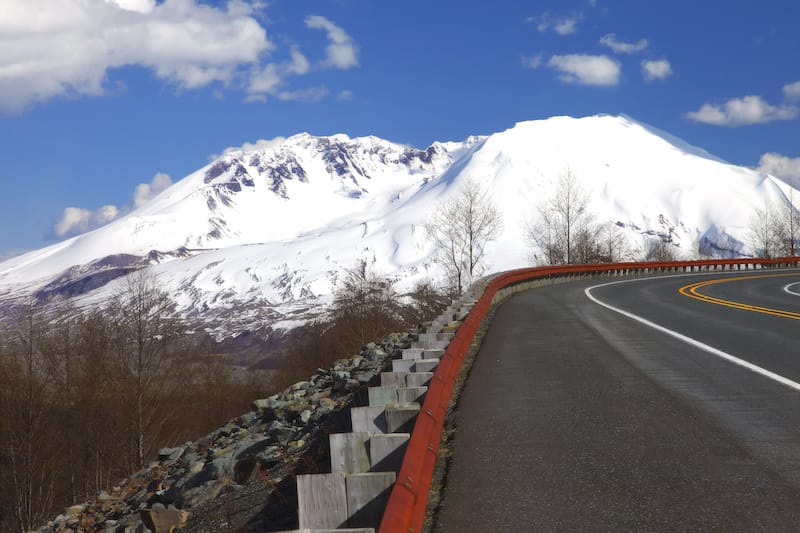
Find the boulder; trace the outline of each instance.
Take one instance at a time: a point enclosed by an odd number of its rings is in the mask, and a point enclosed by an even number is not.
[[[172,507],[166,508],[161,506],[140,511],[140,517],[143,523],[154,533],[170,533],[175,529],[185,526],[189,516],[189,512]]]
[[[176,460],[181,457],[185,449],[184,447],[179,447],[169,448],[165,447],[158,450],[158,457],[160,461],[172,461]]]

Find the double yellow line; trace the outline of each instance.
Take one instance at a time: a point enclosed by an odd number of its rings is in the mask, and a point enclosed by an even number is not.
[[[797,272],[789,274],[775,274],[765,275],[745,276],[715,279],[691,284],[684,286],[679,289],[679,293],[685,296],[710,303],[738,309],[787,318],[791,319],[800,320],[800,313],[766,307],[757,306],[735,301],[727,300],[706,295],[699,292],[699,289],[713,285],[730,282],[763,278],[776,277],[798,276]]]

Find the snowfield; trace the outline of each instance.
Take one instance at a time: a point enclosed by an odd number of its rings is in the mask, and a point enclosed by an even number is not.
[[[560,174],[569,167],[589,194],[598,221],[620,224],[630,247],[629,259],[642,259],[652,240],[671,234],[678,255],[689,259],[701,252],[719,255],[748,255],[747,229],[752,213],[769,201],[785,201],[791,187],[775,177],[724,162],[674,137],[625,116],[595,116],[583,118],[560,117],[519,123],[505,131],[460,142],[435,143],[423,151],[372,137],[351,139],[343,134],[320,138],[301,133],[267,149],[230,152],[181,180],[141,208],[97,230],[0,263],[0,299],[9,302],[32,293],[41,297],[68,296],[81,308],[104,302],[130,270],[148,267],[177,301],[184,315],[199,319],[220,339],[251,328],[290,329],[329,301],[338,276],[361,257],[373,262],[377,272],[396,278],[400,289],[441,276],[423,226],[430,212],[472,178],[486,186],[504,215],[504,234],[487,248],[488,265],[493,272],[530,265],[530,254],[523,228],[525,218],[534,214],[542,192],[550,190]]]

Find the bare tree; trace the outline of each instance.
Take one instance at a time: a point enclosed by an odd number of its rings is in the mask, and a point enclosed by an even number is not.
[[[23,532],[36,528],[66,506],[110,486],[152,457],[155,446],[168,446],[196,437],[246,409],[253,397],[262,397],[267,391],[251,393],[246,388],[247,377],[239,381],[221,364],[207,365],[204,376],[198,374],[199,363],[181,358],[193,336],[182,339],[183,329],[174,314],[172,303],[151,277],[140,273],[128,279],[109,304],[88,315],[69,308],[42,307],[34,300],[0,320],[0,532]],[[208,416],[197,417],[198,405],[209,405]]]
[[[613,222],[608,222],[600,226],[598,233],[598,250],[600,255],[599,259],[603,262],[620,262],[629,252],[628,246],[623,232],[621,223]]]
[[[81,440],[80,451],[83,476],[82,490],[85,495],[99,491],[111,482],[110,476],[116,474],[121,476],[126,472],[118,466],[122,463],[119,441],[124,441],[125,421],[129,415],[127,406],[122,403],[119,391],[115,386],[115,372],[119,367],[114,358],[111,322],[101,310],[81,318],[77,349],[81,355],[80,370],[76,375],[77,407],[80,413],[78,420],[80,430],[76,432]]]
[[[0,479],[9,479],[9,461],[6,444],[10,441],[9,421],[10,415],[8,408],[10,401],[9,395],[11,387],[11,375],[9,365],[7,361],[8,357],[7,343],[8,337],[4,321],[0,319]],[[8,504],[12,497],[11,490],[8,483],[0,483],[0,530],[12,530],[11,515]]]
[[[333,320],[342,324],[348,324],[356,330],[349,337],[359,339],[359,347],[364,345],[385,330],[389,324],[397,322],[396,294],[391,280],[376,273],[369,262],[365,258],[360,258],[353,267],[346,269],[344,278],[335,291],[332,309]]]
[[[485,268],[484,261],[486,245],[500,236],[503,228],[502,215],[489,194],[478,181],[471,179],[463,185],[455,196],[443,202],[436,208],[426,224],[426,231],[433,241],[436,251],[436,260],[445,270],[452,292],[460,294]]]
[[[31,301],[21,306],[12,331],[11,347],[13,359],[11,373],[16,377],[10,384],[7,443],[10,476],[2,481],[9,484],[12,492],[13,518],[20,533],[31,530],[45,519],[53,499],[53,482],[48,462],[48,452],[39,438],[45,424],[48,402],[42,351],[43,337],[46,329],[43,318],[35,302]]]
[[[169,295],[159,288],[153,275],[142,270],[126,276],[120,291],[112,299],[110,314],[113,318],[114,340],[117,360],[121,367],[121,375],[130,403],[130,469],[143,465],[147,451],[149,434],[157,429],[159,419],[163,419],[160,402],[166,396],[167,388],[175,387],[177,379],[168,372],[170,351],[183,331],[180,322],[174,313],[174,304]]]
[[[75,374],[78,366],[77,337],[77,311],[67,303],[55,307],[49,319],[49,323],[42,344],[43,358],[50,381],[50,385],[59,399],[59,403],[55,408],[59,413],[57,424],[63,435],[62,441],[66,451],[67,464],[72,465],[76,464],[77,414],[75,398],[76,386]],[[76,501],[78,497],[76,475],[78,475],[77,469],[69,468],[66,473],[67,477],[63,505]]]
[[[541,262],[548,264],[583,263],[596,261],[599,253],[597,242],[599,228],[594,221],[594,216],[589,209],[589,195],[581,185],[572,169],[568,167],[560,175],[552,194],[541,201],[537,207],[537,217],[528,221],[526,230],[530,246],[541,253]]]
[[[675,247],[670,238],[660,237],[659,238],[650,240],[650,247],[646,256],[647,260],[651,261],[664,262],[674,261],[677,259],[675,251]]]
[[[782,239],[781,218],[772,204],[765,201],[765,207],[756,209],[751,218],[749,228],[749,237],[750,243],[757,257],[766,258],[771,258],[780,255],[780,251],[782,246]]]
[[[785,203],[779,213],[776,213],[777,223],[777,230],[780,235],[780,254],[786,256],[796,256],[798,251],[797,246],[800,239],[800,211],[795,207],[794,200],[794,189],[790,188],[789,193]]]
[[[444,290],[438,287],[428,278],[417,283],[410,292],[405,295],[410,301],[407,305],[404,305],[401,311],[404,318],[404,324],[410,326],[415,326],[425,321],[442,313],[450,303],[450,299]]]

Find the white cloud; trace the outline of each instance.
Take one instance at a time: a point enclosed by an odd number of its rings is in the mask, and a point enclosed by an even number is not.
[[[561,35],[568,35],[573,34],[577,32],[577,28],[578,18],[568,18],[560,21],[555,24],[553,28],[555,32]]]
[[[106,205],[97,210],[94,214],[94,219],[101,223],[106,223],[111,221],[115,219],[119,216],[119,211],[117,207],[113,205]]]
[[[577,32],[577,25],[583,18],[582,14],[577,14],[557,16],[553,16],[548,11],[540,15],[528,17],[526,22],[535,24],[537,29],[540,33],[545,33],[551,30],[556,33],[563,36],[574,34]]]
[[[316,15],[308,16],[305,20],[306,26],[313,29],[320,29],[326,32],[330,43],[326,49],[327,55],[325,63],[328,66],[340,69],[347,69],[358,66],[357,52],[357,48],[353,40],[343,29],[324,17]]]
[[[275,96],[280,100],[289,101],[316,102],[323,100],[331,92],[324,86],[318,86],[304,89],[278,92]]]
[[[221,94],[220,89],[244,89],[248,100],[266,100],[267,96],[285,99],[315,100],[323,93],[318,88],[300,89],[288,88],[289,77],[306,75],[315,69],[297,45],[284,50],[285,60],[270,58],[278,49],[258,19],[267,4],[260,0],[230,0],[215,5],[202,0],[3,0],[0,10],[0,113],[20,113],[37,103],[60,97],[75,97],[104,94],[113,84],[113,69],[132,66],[150,69],[156,77],[180,90],[192,90],[211,86],[215,94]],[[307,28],[325,30],[329,43],[317,68],[350,69],[358,64],[357,46],[345,30],[324,17],[312,16],[305,20]]]
[[[329,90],[324,86],[295,90],[286,90],[287,78],[292,75],[303,74],[310,69],[310,65],[302,54],[296,51],[291,61],[278,64],[272,63],[253,73],[247,89],[248,93],[247,102],[265,102],[269,96],[279,100],[315,102],[322,100],[329,94]]]
[[[19,113],[34,103],[58,96],[98,95],[104,92],[109,70],[125,66],[139,66],[152,69],[157,77],[180,88],[195,89],[215,82],[230,84],[244,66],[257,64],[263,55],[274,48],[264,29],[248,12],[241,1],[229,3],[226,9],[201,4],[196,0],[166,0],[158,4],[152,0],[3,0],[4,5],[0,13],[0,111]]]
[[[542,54],[538,54],[535,56],[523,56],[522,61],[523,67],[535,69],[541,67],[544,63]]]
[[[337,94],[336,99],[342,101],[348,101],[352,100],[354,96],[352,91],[350,90],[342,90]]]
[[[667,60],[643,60],[641,63],[644,79],[647,81],[663,80],[671,76],[672,72],[671,63]]]
[[[738,126],[765,123],[782,120],[794,119],[800,115],[800,108],[790,105],[774,106],[764,101],[760,96],[749,95],[744,97],[731,99],[721,105],[705,104],[697,111],[687,113],[686,117],[693,121],[720,126]]]
[[[272,63],[253,71],[247,89],[248,94],[247,101],[266,101],[266,94],[274,94],[284,82],[284,78],[288,75],[289,71],[286,65],[282,66]]]
[[[792,83],[783,86],[782,90],[785,97],[790,100],[800,100],[800,81]]]
[[[112,205],[105,205],[94,211],[88,209],[76,207],[66,207],[58,220],[52,229],[52,236],[59,238],[77,235],[103,226],[130,212],[132,208],[127,206],[122,208]],[[141,183],[136,186],[132,197],[133,203],[133,208],[138,208],[172,185],[172,180],[167,174],[157,173],[149,183]]]
[[[334,68],[339,69],[348,69],[358,65],[357,48],[351,37],[341,28],[326,18],[319,16],[308,16],[305,21],[307,27],[326,31],[330,44],[326,47],[326,58],[314,67],[297,46],[291,48],[289,61],[270,63],[252,70],[248,85],[246,102],[264,102],[270,97],[280,100],[314,102],[322,100],[329,94],[329,90],[324,86],[290,90],[287,86],[287,79],[293,76],[304,75],[316,69]]]
[[[118,209],[112,205],[106,205],[95,211],[74,207],[67,207],[62,214],[60,219],[55,225],[53,229],[54,234],[60,238],[69,235],[77,235],[104,225],[113,220],[119,215]]]
[[[310,64],[306,57],[300,52],[297,46],[291,48],[291,60],[287,66],[287,72],[296,75],[302,75],[308,73],[310,70]]]
[[[236,147],[228,147],[223,150],[222,154],[227,154],[233,152],[241,151],[248,152],[258,150],[266,150],[280,147],[286,140],[286,137],[278,136],[272,139],[260,139],[253,142],[245,142],[242,146]],[[215,159],[220,156],[215,155],[210,158]]]
[[[107,0],[126,10],[142,13],[149,13],[154,8],[156,4],[155,0]]]
[[[610,86],[618,84],[621,71],[620,64],[604,55],[595,55],[574,54],[570,55],[553,55],[547,63],[548,66],[562,72],[560,79],[565,82],[587,85]]]
[[[169,175],[162,173],[157,173],[153,178],[150,183],[140,183],[135,189],[133,197],[134,207],[137,208],[145,204],[172,185],[172,181]]]
[[[69,233],[80,233],[88,231],[92,213],[90,210],[76,207],[66,207],[61,217],[54,227],[53,230],[56,236],[62,237]]]
[[[611,33],[604,36],[600,39],[599,43],[612,49],[615,53],[631,54],[645,50],[650,45],[647,39],[641,39],[635,43],[630,43],[617,40],[615,33]]]
[[[792,158],[774,152],[762,155],[759,162],[758,170],[780,178],[796,187],[800,186],[800,157]]]

